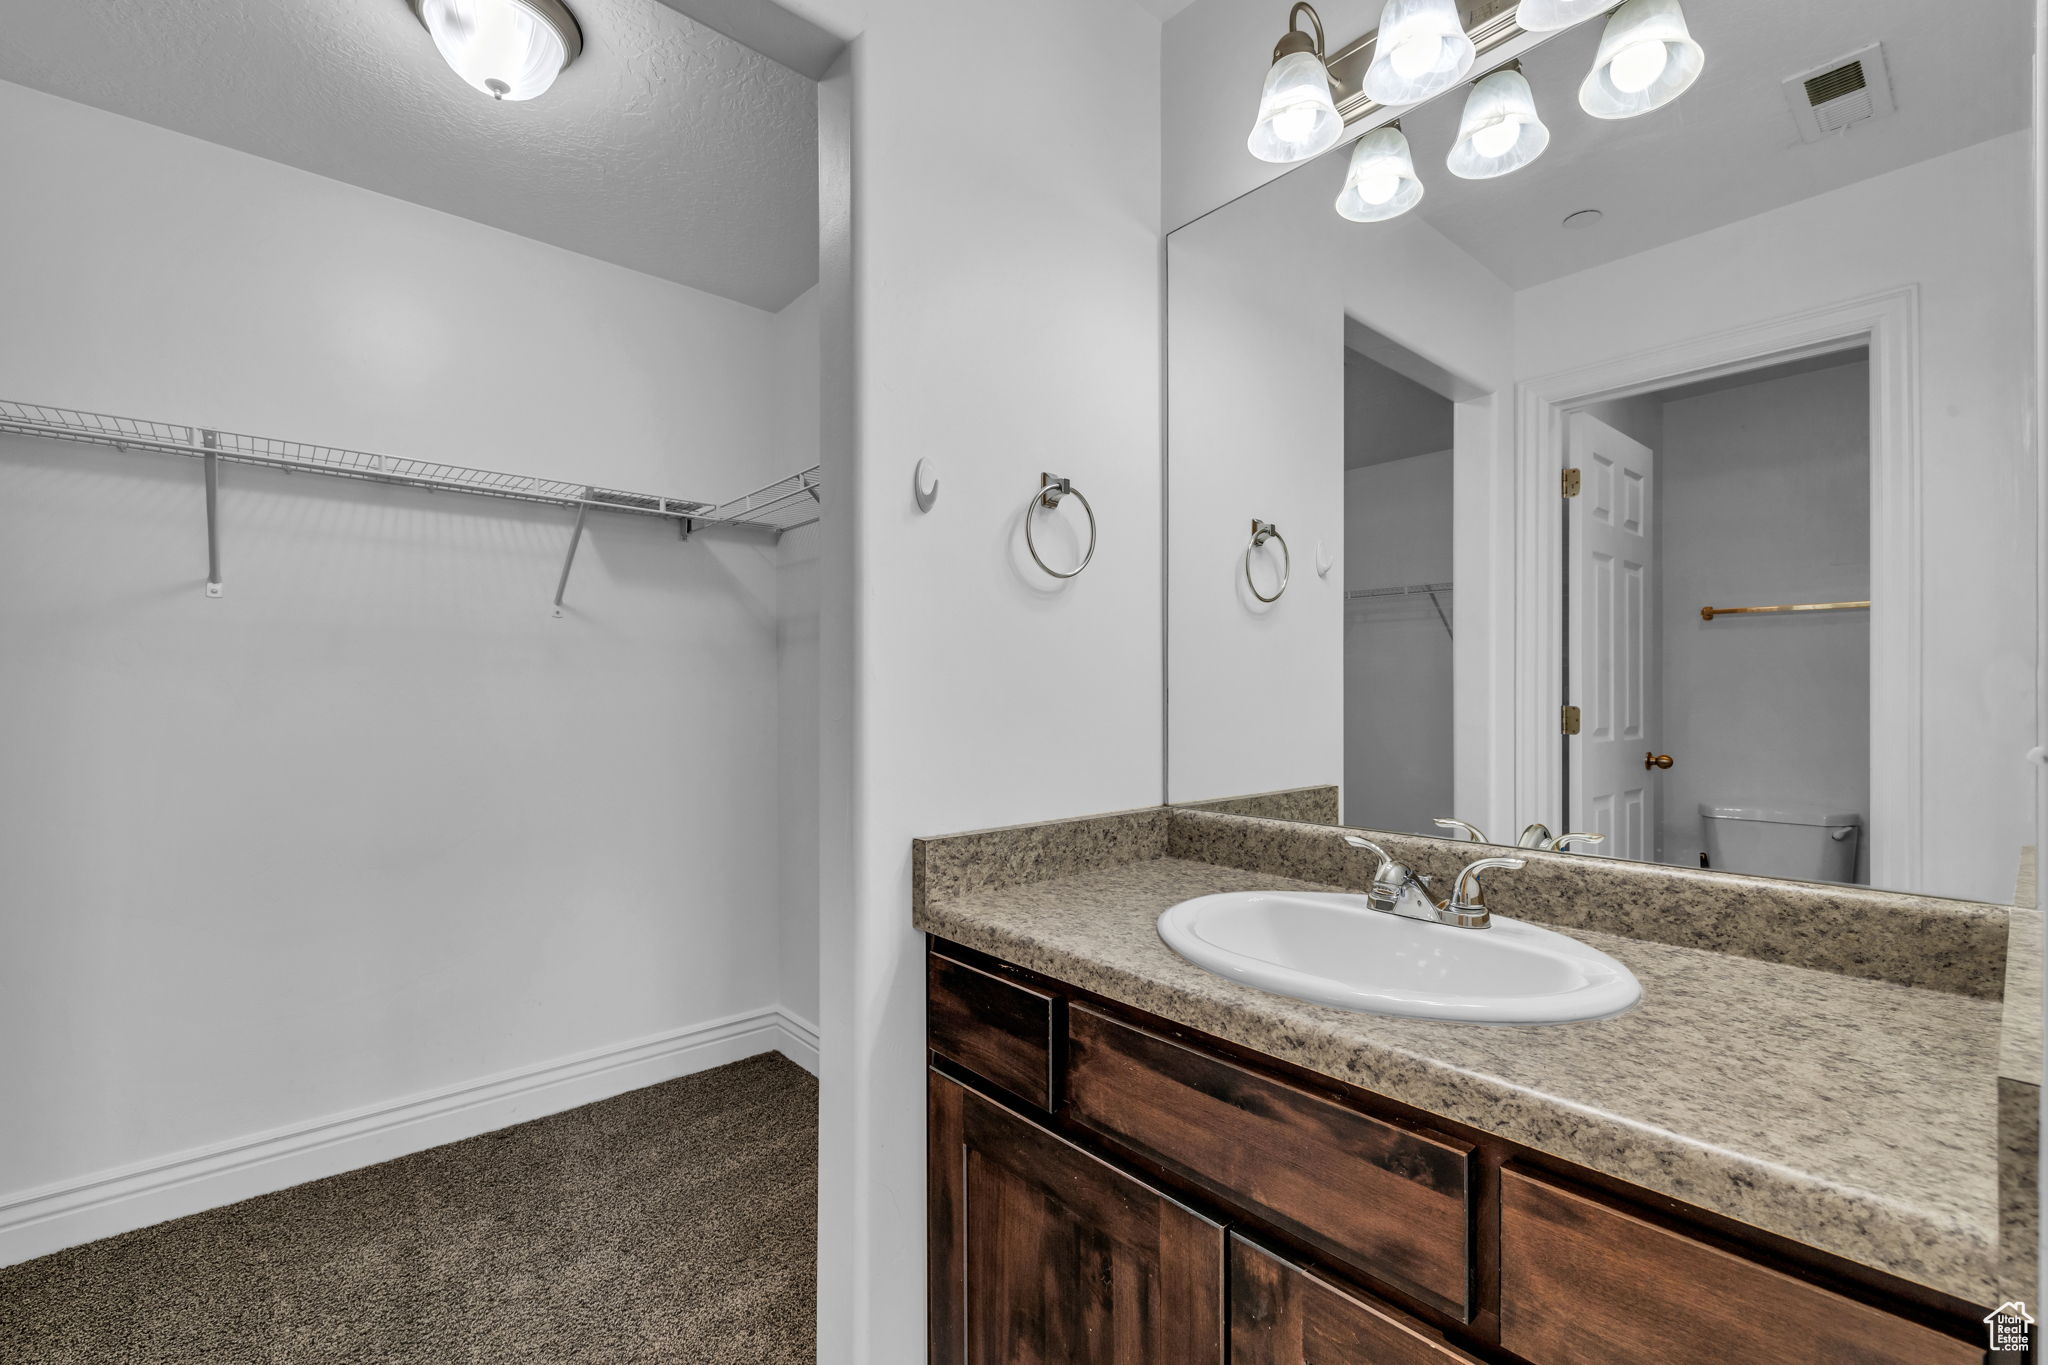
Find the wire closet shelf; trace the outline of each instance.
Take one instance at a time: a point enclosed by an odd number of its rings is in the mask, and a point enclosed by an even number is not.
[[[587,510],[592,508],[659,517],[678,522],[685,531],[711,526],[755,527],[780,534],[818,521],[819,471],[816,466],[734,499],[720,503],[637,492],[179,424],[0,399],[0,433],[29,436],[240,463],[442,491],[451,491]]]
[[[1454,585],[1449,582],[1439,582],[1364,589],[1347,590],[1344,594],[1347,606],[1354,603],[1366,603],[1377,604],[1417,597],[1426,597],[1448,636],[1454,634],[1452,621],[1444,606],[1444,599],[1453,593]]]

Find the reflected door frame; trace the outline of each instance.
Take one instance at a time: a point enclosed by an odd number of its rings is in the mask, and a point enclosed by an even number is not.
[[[1870,808],[1866,816],[1872,886],[1919,891],[1923,864],[1920,797],[1924,747],[1921,567],[1918,287],[1907,286],[1521,382],[1517,387],[1514,476],[1515,554],[1495,566],[1495,592],[1514,601],[1515,639],[1495,691],[1513,713],[1504,729],[1514,737],[1514,808],[1540,820],[1563,800],[1563,518],[1559,515],[1560,475],[1567,463],[1567,417],[1573,408],[1860,346],[1869,347],[1871,459]]]

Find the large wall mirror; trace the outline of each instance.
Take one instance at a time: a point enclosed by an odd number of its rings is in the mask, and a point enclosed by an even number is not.
[[[1636,117],[1596,117],[1580,101],[1610,17],[1483,51],[1463,82],[1420,105],[1356,114],[1338,145],[1169,237],[1168,800],[1186,804],[1262,794],[1264,813],[1511,844],[1587,832],[1581,853],[2005,902],[2034,827],[2035,489],[2030,438],[2034,246],[2030,200],[2031,6],[2012,0],[1933,7],[1916,0],[1684,0],[1684,18],[1705,65],[1684,93]],[[1549,138],[1528,164],[1487,179],[1448,167],[1463,125],[1491,118],[1483,170]],[[1522,87],[1477,86],[1511,54]]]

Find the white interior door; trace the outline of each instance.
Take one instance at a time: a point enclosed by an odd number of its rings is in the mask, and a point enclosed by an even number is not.
[[[1579,412],[1569,417],[1567,448],[1571,466],[1579,470],[1579,493],[1567,501],[1570,552],[1566,702],[1580,707],[1579,733],[1566,739],[1570,790],[1568,827],[1607,835],[1598,853],[1636,860],[1655,859],[1657,830],[1656,770],[1646,767],[1660,691],[1654,633],[1652,491],[1653,451],[1592,417]]]

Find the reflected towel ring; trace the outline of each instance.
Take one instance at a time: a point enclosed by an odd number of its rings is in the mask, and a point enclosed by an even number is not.
[[[1244,554],[1244,573],[1248,588],[1259,601],[1270,604],[1277,601],[1286,591],[1291,573],[1291,553],[1284,538],[1274,524],[1253,519],[1251,540]],[[1252,576],[1252,560],[1254,552],[1269,540],[1278,541],[1283,554],[1283,567],[1278,588],[1269,596],[1260,592]]]
[[[1027,547],[1035,563],[1047,574],[1058,579],[1070,579],[1079,575],[1091,562],[1097,546],[1097,527],[1091,504],[1069,479],[1041,472],[1041,488],[1028,500],[1024,513],[1024,528]],[[1040,507],[1054,509],[1068,494],[1078,499],[1086,513],[1088,524],[1088,546],[1079,563],[1072,570],[1062,571],[1048,565],[1038,552],[1032,530],[1034,510]]]

